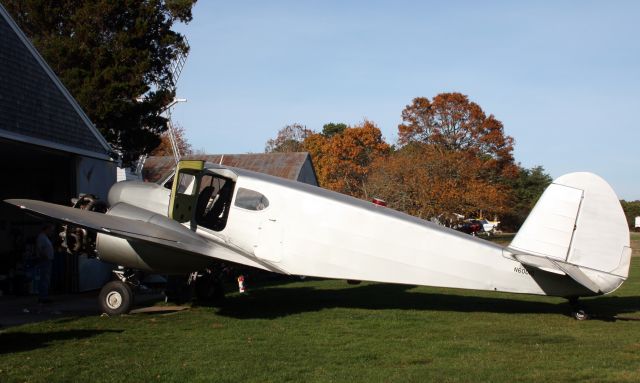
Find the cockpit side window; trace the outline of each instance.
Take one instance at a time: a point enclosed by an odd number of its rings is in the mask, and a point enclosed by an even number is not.
[[[269,200],[262,194],[256,191],[240,187],[237,192],[234,204],[234,206],[249,210],[258,211],[266,209],[269,205]]]
[[[226,225],[235,183],[231,180],[221,177],[210,175],[206,175],[201,178],[198,200],[196,206],[196,220],[197,224],[215,231],[220,231],[224,229]]]
[[[193,174],[179,173],[179,180],[178,185],[177,192],[182,194],[193,195],[195,191],[194,188],[196,178]]]
[[[193,195],[193,187],[195,182],[195,176],[190,174],[180,174],[178,187],[177,192],[183,194]],[[163,185],[164,188],[171,190],[173,186],[173,182],[176,175],[172,175]]]

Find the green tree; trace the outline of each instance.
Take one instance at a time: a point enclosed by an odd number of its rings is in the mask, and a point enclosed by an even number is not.
[[[629,201],[621,200],[621,204],[626,217],[628,222],[629,228],[634,229],[635,227],[635,217],[640,217],[640,200],[633,201]]]
[[[520,166],[517,177],[510,182],[512,190],[512,201],[510,212],[503,217],[501,226],[506,230],[516,230],[520,227],[531,211],[546,188],[550,185],[553,180],[551,176],[546,172],[542,166],[538,166],[528,169]]]
[[[341,134],[348,127],[346,124],[342,123],[335,123],[331,122],[324,125],[322,131],[322,135],[328,138],[337,134]]]
[[[172,30],[174,22],[189,22],[192,18],[191,10],[196,0],[100,0],[92,1],[66,0],[55,1],[25,0],[1,0],[3,5],[17,22],[101,132],[114,148],[123,152],[123,160],[127,163],[143,153],[148,153],[160,144],[160,135],[166,128],[166,119],[158,116],[173,96],[173,83],[171,63],[178,55],[186,53],[188,49],[184,36]]]

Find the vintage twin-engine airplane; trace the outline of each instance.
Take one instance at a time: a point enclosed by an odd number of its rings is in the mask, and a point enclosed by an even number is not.
[[[96,249],[100,259],[128,268],[168,274],[186,273],[206,268],[219,259],[280,273],[319,277],[558,296],[575,301],[579,297],[607,294],[619,287],[628,276],[631,253],[629,232],[624,214],[615,193],[605,181],[592,173],[571,173],[556,179],[546,190],[510,245],[505,247],[381,206],[310,185],[244,170],[186,159],[177,165],[174,176],[159,184],[128,181],[115,184],[108,193],[109,210],[104,214],[39,201],[15,199],[6,201],[31,213],[97,232]],[[102,309],[111,314],[127,312],[133,299],[126,273],[119,273],[121,280],[107,283],[100,295]],[[584,319],[584,312],[578,311],[575,318]]]

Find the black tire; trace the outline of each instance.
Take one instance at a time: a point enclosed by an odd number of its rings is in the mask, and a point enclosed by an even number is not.
[[[224,285],[219,279],[214,277],[210,275],[206,275],[202,277],[197,279],[195,285],[196,298],[203,303],[211,303],[215,304],[223,301],[225,297]]]
[[[589,315],[583,310],[582,309],[572,312],[572,316],[575,320],[582,321],[587,320],[589,319]]]
[[[100,306],[103,312],[111,316],[125,314],[130,311],[133,301],[133,293],[131,287],[126,283],[119,281],[111,281],[102,288],[99,295],[99,300]]]
[[[165,292],[166,300],[174,303],[179,305],[183,303],[191,300],[192,292],[192,286],[188,285],[186,276],[169,275],[167,278],[167,283],[165,288]]]

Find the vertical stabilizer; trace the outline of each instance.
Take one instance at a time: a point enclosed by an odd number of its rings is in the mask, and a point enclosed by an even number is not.
[[[571,276],[582,273],[598,286],[601,293],[609,292],[616,288],[628,275],[631,253],[629,231],[624,213],[616,195],[608,183],[598,176],[591,173],[580,172],[567,174],[556,179],[545,191],[509,247],[516,254],[525,254],[549,259],[566,273]]]

